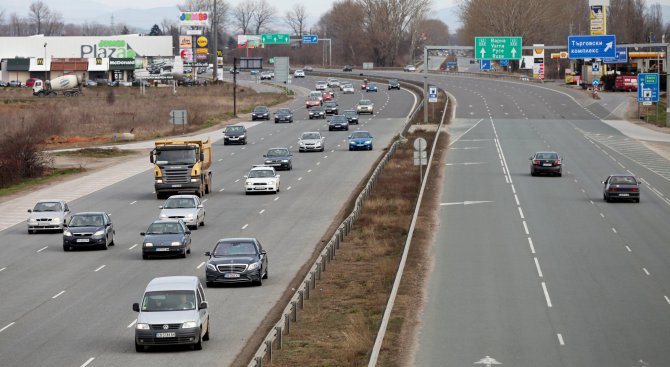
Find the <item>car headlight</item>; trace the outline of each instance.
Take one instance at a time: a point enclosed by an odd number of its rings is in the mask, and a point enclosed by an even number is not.
[[[255,270],[259,268],[261,264],[259,263],[261,262],[255,262],[257,263],[253,263],[249,265],[248,270]]]
[[[207,268],[214,271],[218,271],[218,270],[214,264],[208,263],[207,264]]]
[[[72,234],[69,230],[65,230],[63,233],[64,237],[65,236],[71,237],[72,235]]]
[[[95,236],[101,236],[105,234],[105,231],[106,230],[102,229],[97,231],[92,235]]]
[[[251,186],[254,184],[252,182],[248,181],[246,181],[245,184],[247,186]]]
[[[61,219],[59,218],[53,218],[52,221],[53,224],[59,224],[61,223]]]
[[[29,218],[28,221],[28,223],[33,224],[37,224],[37,220],[34,218]]]
[[[282,163],[287,163],[290,161],[286,160],[282,160]]]
[[[157,184],[161,184],[163,183],[162,179],[156,179],[155,182]]]
[[[185,216],[186,219],[193,219],[194,215],[191,213],[187,214]]]
[[[270,164],[273,162],[270,160],[265,160],[265,164]]]
[[[136,329],[141,330],[149,330],[150,328],[149,324],[143,323],[137,323],[136,325]]]
[[[245,135],[243,134],[241,135],[239,135],[238,138],[245,138]]]
[[[194,321],[188,321],[183,323],[181,328],[185,329],[188,328],[193,328],[197,327],[197,323]]]
[[[366,142],[365,140],[365,144],[371,144],[371,140],[367,140]]]
[[[144,242],[144,247],[153,247],[153,243],[149,242],[145,243]]]
[[[181,244],[181,242],[177,241],[175,241],[171,243],[171,246],[180,246]]]
[[[199,182],[198,181],[198,179],[196,178],[191,178],[190,182],[193,183]]]
[[[316,142],[315,145],[317,146],[319,146],[323,143],[319,142]]]
[[[162,212],[159,216],[160,219],[163,219],[168,218],[168,215],[163,213]]]
[[[299,141],[300,146],[305,146],[305,143],[301,141],[300,143]]]

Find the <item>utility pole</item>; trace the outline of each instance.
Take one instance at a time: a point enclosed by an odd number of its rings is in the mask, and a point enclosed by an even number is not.
[[[213,17],[212,28],[211,32],[213,33],[213,43],[214,47],[213,54],[214,52],[213,73],[213,79],[215,83],[218,78],[218,23],[218,19],[217,6],[218,0],[213,0]]]
[[[233,81],[234,85],[233,92],[233,117],[237,117],[236,112],[236,89],[237,85],[236,81],[237,71],[237,59],[238,58],[234,57],[233,70]]]

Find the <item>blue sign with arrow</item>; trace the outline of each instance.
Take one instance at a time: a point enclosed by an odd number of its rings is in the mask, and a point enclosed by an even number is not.
[[[616,47],[616,35],[601,35],[599,36],[568,36],[568,53],[570,59],[610,58],[614,58],[617,56]]]
[[[637,77],[638,87],[638,91],[637,98],[638,102],[659,102],[659,85],[660,77],[658,73],[640,73]]]
[[[603,61],[604,63],[609,64],[627,63],[628,61],[628,53],[627,48],[621,48],[617,47],[616,50],[616,57],[614,58],[604,58]]]
[[[490,70],[491,68],[491,60],[487,60],[483,59],[481,60],[480,61],[480,70]]]
[[[318,43],[318,35],[303,35],[302,39],[302,43],[305,44],[314,44]]]
[[[508,67],[509,65],[509,60],[505,59],[498,61],[500,62],[500,66],[503,67]]]

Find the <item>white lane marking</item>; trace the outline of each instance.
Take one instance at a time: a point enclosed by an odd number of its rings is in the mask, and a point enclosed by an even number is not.
[[[594,205],[595,203],[591,200],[590,199],[590,204]]]
[[[563,346],[565,345],[563,337],[561,333],[557,333],[557,337],[560,345]]]
[[[324,155],[324,159],[327,159],[328,158],[327,154],[325,157]]]
[[[533,254],[537,253],[536,252],[531,237],[528,237],[528,240],[532,255]]]
[[[233,153],[232,151],[231,155],[235,155],[234,151]]]
[[[526,235],[529,235],[530,234],[529,231],[526,221],[524,219],[523,224]]]
[[[626,248],[628,252],[632,252],[631,248],[627,245],[624,247]]]
[[[131,328],[132,327],[136,324],[137,320],[133,320],[127,327],[127,328]]]
[[[223,188],[218,191],[221,192],[222,192],[226,189]]]
[[[543,274],[540,267],[539,262],[537,257],[534,257],[534,261],[537,269],[538,274],[540,278],[543,278]]]
[[[524,215],[521,207],[519,205],[518,209],[521,219],[524,219]]]
[[[617,233],[617,230],[614,228],[612,228],[612,231],[615,233]]]
[[[517,206],[521,205],[520,204],[518,197],[515,193],[514,195],[515,201]]]
[[[288,191],[289,190],[293,187],[289,186],[288,186],[286,190]]]
[[[309,173],[312,172],[311,168],[310,170],[309,168],[307,172]]]
[[[248,226],[248,224],[246,224],[240,228],[243,230],[246,229]]]
[[[50,298],[55,299],[61,295],[65,293],[65,290],[62,291],[55,295]]]
[[[15,324],[15,322],[12,322],[10,323],[1,329],[0,328],[0,332],[2,332]]]
[[[44,247],[36,251],[38,253],[42,252],[43,251],[49,247],[47,246]]]
[[[236,183],[240,181],[240,179],[235,180],[237,181],[233,181]]]
[[[202,200],[202,203],[208,202],[206,201],[209,199],[206,199]]]
[[[516,193],[515,186],[512,184],[511,186],[512,190],[516,197]]]
[[[444,203],[440,203],[440,206],[447,206],[460,205],[464,205],[464,206],[477,204],[486,203],[491,203],[494,201],[465,201],[463,202],[454,202]]]
[[[626,167],[622,164],[619,162],[617,162],[620,167],[624,169],[626,169]]]
[[[600,213],[600,216],[603,218],[605,218],[605,215],[602,213]]]
[[[196,269],[200,269],[201,267],[205,265],[206,262],[201,262],[196,268]]]
[[[300,177],[296,180],[301,181],[302,179],[302,177]]]
[[[88,359],[85,363],[81,365],[81,367],[85,367],[87,366],[95,360],[95,359],[96,358],[92,357]]]
[[[666,294],[664,297],[666,301],[666,302],[670,304],[670,299]],[[1,329],[0,331],[2,331]]]
[[[276,201],[280,198],[278,197],[277,197],[273,200]]]
[[[547,303],[547,307],[552,308],[552,305],[547,288],[545,282],[541,282],[541,283],[545,297]]]
[[[105,265],[101,265],[101,266],[94,270],[94,272],[97,272],[101,270],[107,266]]]
[[[316,162],[317,167],[319,164],[320,166],[320,162]]]
[[[265,211],[265,209],[262,209],[259,213],[259,214],[263,214]]]
[[[7,267],[2,267],[4,268],[0,268],[0,272],[4,271],[6,268]]]
[[[221,158],[217,161],[219,162],[223,161],[223,158]]]
[[[644,270],[645,274],[649,276],[650,274],[650,273],[647,269],[643,267],[643,272]]]
[[[128,249],[131,250],[138,246],[138,244],[135,244]]]
[[[131,202],[129,205],[132,205],[138,202],[136,201]]]

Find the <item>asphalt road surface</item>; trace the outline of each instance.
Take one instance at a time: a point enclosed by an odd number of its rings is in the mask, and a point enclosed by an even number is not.
[[[157,217],[161,203],[154,196],[152,170],[147,170],[116,181],[113,171],[105,170],[107,176],[90,176],[92,180],[108,180],[114,184],[95,186],[84,196],[70,201],[71,211],[104,211],[111,213],[116,229],[115,245],[107,251],[87,251],[63,252],[61,233],[28,235],[25,222],[0,230],[0,366],[228,366],[285,290],[301,266],[307,261],[343,204],[402,126],[416,100],[408,91],[388,91],[381,87],[378,93],[336,94],[341,109],[353,107],[360,98],[371,98],[375,104],[375,116],[360,115],[360,125],[351,129],[370,130],[375,138],[374,151],[349,152],[346,140],[349,132],[328,132],[326,120],[308,120],[303,98],[298,97],[291,105],[295,113],[295,122],[291,124],[276,124],[272,121],[249,124],[249,144],[245,146],[223,146],[219,140],[213,146],[214,191],[205,197],[206,225],[193,232],[192,254],[185,259],[142,260],[140,234]],[[218,238],[243,236],[258,237],[269,254],[269,279],[260,287],[235,286],[206,289],[210,306],[212,338],[198,352],[183,348],[167,348],[137,354],[133,347],[135,314],[130,305],[139,300],[146,285],[153,277],[175,275],[196,275],[204,279],[204,251],[210,251]],[[281,192],[276,195],[244,195],[243,178],[253,164],[262,163],[262,156],[269,147],[289,146],[294,153],[293,171],[281,171]],[[326,137],[326,151],[322,153],[297,153],[297,141],[302,131],[320,130]],[[304,80],[293,80],[294,84],[313,89],[315,79],[309,77]],[[79,187],[61,186],[64,194]],[[219,139],[222,135],[219,130],[212,138]]]

